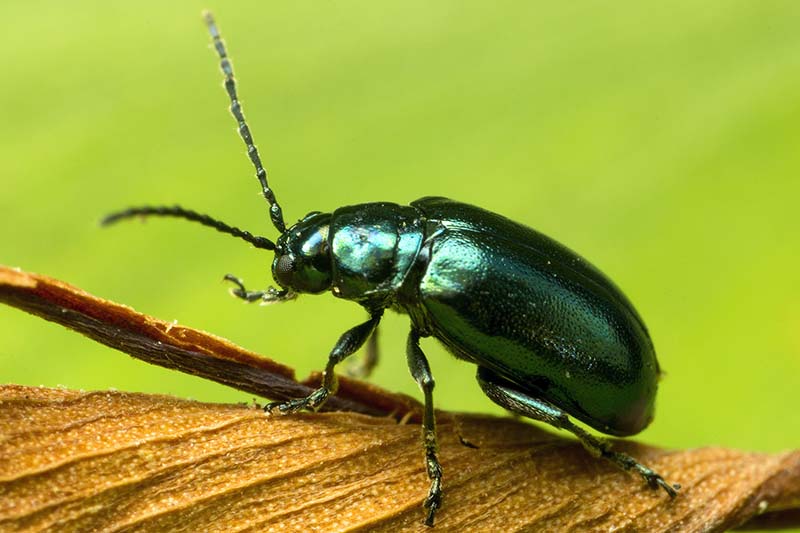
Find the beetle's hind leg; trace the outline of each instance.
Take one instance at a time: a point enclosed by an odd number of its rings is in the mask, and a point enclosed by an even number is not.
[[[680,486],[667,483],[659,474],[637,461],[629,455],[611,450],[609,443],[593,436],[572,422],[564,411],[549,403],[531,396],[522,391],[514,384],[499,376],[487,368],[479,367],[477,377],[479,384],[484,392],[492,401],[513,412],[529,418],[547,423],[559,429],[567,430],[577,436],[587,450],[594,455],[608,459],[626,471],[634,470],[642,476],[651,488],[661,487],[671,497],[675,497]]]
[[[360,348],[378,325],[383,314],[383,309],[371,312],[370,318],[365,322],[346,331],[339,339],[330,353],[324,373],[321,386],[305,398],[298,398],[283,402],[270,402],[263,409],[269,413],[278,410],[280,414],[290,414],[304,409],[315,410],[321,406],[331,394],[335,394],[338,384],[334,369],[337,364]]]
[[[412,328],[407,340],[407,360],[411,374],[422,390],[424,397],[423,432],[423,441],[425,449],[425,462],[427,473],[431,483],[428,496],[424,503],[424,507],[428,512],[425,523],[428,527],[433,525],[436,511],[442,506],[442,477],[443,471],[438,459],[438,448],[435,425],[435,418],[433,406],[432,393],[435,383],[427,360],[419,345],[419,333]]]

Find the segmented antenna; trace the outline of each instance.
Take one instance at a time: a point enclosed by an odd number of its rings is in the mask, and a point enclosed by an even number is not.
[[[257,149],[253,142],[251,134],[242,111],[241,105],[238,99],[232,65],[228,57],[226,49],[212,15],[209,11],[205,11],[203,14],[216,51],[220,59],[220,67],[225,77],[224,85],[231,101],[230,110],[237,122],[239,134],[247,146],[247,153],[256,170],[256,176],[260,183],[263,195],[269,204],[271,220],[273,224],[280,233],[285,232],[286,228],[281,209],[267,181],[267,173],[263,166]]]
[[[153,216],[171,217],[187,219],[215,229],[221,232],[243,239],[257,248],[268,250],[275,250],[275,244],[267,238],[253,235],[249,232],[226,224],[207,215],[177,206],[140,206],[109,214],[101,220],[101,225],[109,225],[126,218]]]

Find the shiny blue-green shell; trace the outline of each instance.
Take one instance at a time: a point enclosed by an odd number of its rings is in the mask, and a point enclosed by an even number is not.
[[[526,394],[549,402],[603,433],[622,436],[638,433],[652,421],[659,369],[652,343],[644,323],[627,298],[606,276],[578,255],[544,235],[492,212],[443,198],[427,197],[411,203],[411,207],[392,204],[364,204],[334,211],[329,236],[334,265],[334,295],[369,303],[370,297],[408,313],[418,331],[438,338],[454,355],[491,370],[520,387]]]

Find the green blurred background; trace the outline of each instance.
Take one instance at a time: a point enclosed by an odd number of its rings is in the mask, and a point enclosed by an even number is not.
[[[397,2],[69,2],[4,1],[3,80],[0,86],[0,159],[2,163],[0,263],[50,275],[155,316],[210,331],[297,368],[300,376],[321,367],[339,334],[364,318],[359,306],[327,296],[310,296],[276,307],[249,306],[230,297],[221,275],[232,271],[255,289],[269,285],[270,254],[187,222],[157,220],[99,229],[101,215],[130,205],[179,203],[264,235],[276,236],[227,106],[218,66],[199,14],[203,7],[214,10],[234,60],[246,113],[289,221],[310,211],[378,200],[406,203],[425,195],[444,195],[483,206],[541,230],[589,258],[622,287],[646,319],[667,375],[661,386],[656,420],[640,439],[668,447],[726,446],[767,452],[799,447],[800,425],[797,390],[800,383],[800,1],[647,3]],[[145,364],[14,309],[0,306],[0,379],[6,382],[163,393],[214,401],[249,401],[252,396]],[[478,390],[472,365],[457,362],[431,340],[423,343],[437,379],[438,408],[500,413]],[[418,395],[403,357],[408,318],[389,314],[382,327],[382,360],[373,380],[385,388]]]

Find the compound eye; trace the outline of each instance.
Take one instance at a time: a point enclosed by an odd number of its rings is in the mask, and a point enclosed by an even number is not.
[[[287,254],[285,255],[281,255],[277,260],[274,267],[274,276],[279,284],[284,287],[290,287],[294,272],[296,271],[297,261],[295,256],[291,254]]]

